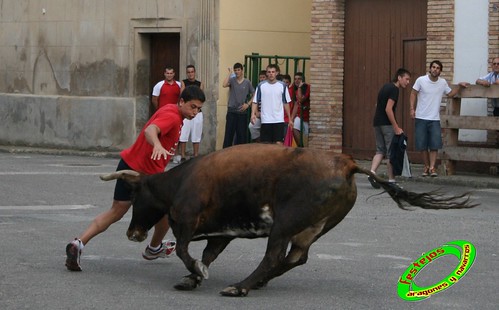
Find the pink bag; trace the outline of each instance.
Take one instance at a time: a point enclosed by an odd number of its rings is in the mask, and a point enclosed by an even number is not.
[[[288,128],[286,134],[284,141],[284,145],[290,147],[293,145],[293,133],[292,129]]]

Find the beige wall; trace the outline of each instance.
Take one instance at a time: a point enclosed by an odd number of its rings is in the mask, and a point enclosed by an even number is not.
[[[220,36],[219,99],[217,105],[217,149],[221,148],[223,141],[225,126],[225,118],[227,109],[228,89],[222,88],[222,83],[228,72],[227,68],[238,62],[244,64],[244,55],[249,55],[254,52],[264,55],[299,56],[310,56],[310,34],[311,0],[284,0],[266,1],[260,0],[242,1],[220,0]]]

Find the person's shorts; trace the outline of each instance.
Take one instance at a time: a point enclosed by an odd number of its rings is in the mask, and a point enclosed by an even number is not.
[[[260,136],[261,120],[260,118],[256,118],[255,124],[249,123],[248,127],[251,137],[252,140],[258,139]]]
[[[392,125],[384,125],[382,126],[376,126],[374,127],[376,146],[376,154],[382,154],[389,158],[391,149],[391,145],[393,137],[394,137],[395,133]]]
[[[200,143],[202,137],[203,125],[203,116],[202,111],[195,116],[192,120],[184,119],[180,137],[180,142],[188,142],[190,136],[192,143]]]
[[[260,141],[263,143],[274,143],[279,142],[283,143],[284,141],[284,126],[288,124],[282,123],[271,123],[269,124],[261,124]]]
[[[294,121],[294,125],[293,126],[295,130],[301,131],[301,119],[299,117],[295,117]],[[309,123],[304,121],[303,124],[303,134],[308,135],[309,133]]]
[[[440,121],[436,120],[426,120],[415,118],[415,147],[416,151],[420,151],[435,150],[441,149],[443,145],[442,141],[442,137]]]
[[[117,179],[114,192],[114,196],[113,199],[119,201],[131,201],[132,191],[132,187],[125,181],[121,179]],[[134,170],[122,159],[121,158],[118,164],[116,171],[125,170]]]

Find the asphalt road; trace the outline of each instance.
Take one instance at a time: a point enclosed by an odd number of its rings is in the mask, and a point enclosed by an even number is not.
[[[235,240],[210,267],[210,278],[197,290],[190,292],[175,291],[172,286],[188,273],[178,257],[146,262],[140,255],[147,243],[132,243],[124,235],[130,219],[130,214],[88,244],[81,259],[83,272],[68,272],[64,266],[66,244],[83,231],[96,215],[110,207],[114,182],[101,182],[97,175],[114,171],[118,160],[109,158],[0,153],[0,309],[305,309],[496,309],[499,304],[498,285],[499,248],[497,241],[499,234],[499,189],[473,188],[475,200],[481,203],[479,208],[464,210],[440,211],[417,210],[413,211],[400,210],[388,196],[372,188],[363,175],[357,178],[359,193],[356,206],[340,224],[312,246],[307,264],[299,267],[270,282],[266,288],[251,291],[246,298],[224,298],[217,293],[230,284],[240,281],[254,270],[265,252],[266,240]],[[475,245],[477,252],[476,260],[468,273],[454,286],[425,300],[416,303],[403,300],[397,296],[397,283],[404,270],[423,253],[450,241],[466,239]],[[431,285],[447,275],[458,263],[457,257],[445,256],[426,266],[417,277],[418,286]],[[401,185],[416,192],[435,189],[435,184],[412,182]],[[445,193],[455,194],[470,190],[464,187],[439,185]],[[190,244],[193,257],[200,257],[205,241]]]

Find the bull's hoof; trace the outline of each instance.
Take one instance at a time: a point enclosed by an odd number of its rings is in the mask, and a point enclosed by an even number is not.
[[[233,286],[229,286],[220,292],[220,293],[222,296],[235,297],[242,297],[247,296],[248,292],[248,290],[247,289],[239,288]]]
[[[195,269],[197,274],[202,275],[204,279],[208,279],[209,277],[208,267],[201,262],[202,261],[196,260],[194,266]]]
[[[175,285],[174,288],[178,290],[187,291],[193,290],[199,286],[201,286],[200,285],[202,281],[201,277],[197,276],[198,277],[185,276],[187,277],[182,278],[181,282]]]

